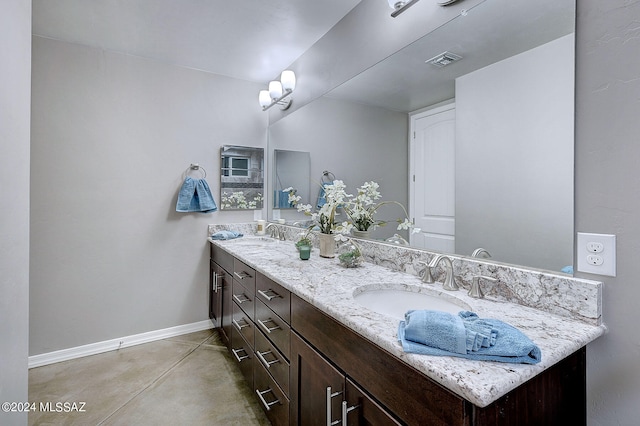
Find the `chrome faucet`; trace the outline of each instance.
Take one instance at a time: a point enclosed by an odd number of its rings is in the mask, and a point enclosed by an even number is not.
[[[483,257],[487,258],[491,258],[491,254],[485,249],[481,247],[479,248],[478,248],[473,251],[471,256],[477,258],[484,254],[485,256]]]
[[[499,281],[496,278],[488,276],[479,275],[473,277],[472,284],[470,290],[468,291],[468,295],[475,298],[484,298],[484,294],[482,291],[480,284],[481,279],[488,281],[495,282]]]
[[[454,291],[459,289],[459,288],[455,281],[453,270],[453,265],[451,259],[447,256],[443,254],[439,254],[432,259],[430,263],[420,262],[425,265],[425,270],[423,274],[422,281],[426,283],[434,283],[435,281],[432,274],[432,269],[438,266],[441,261],[444,261],[445,265],[445,279],[443,285],[444,290]]]
[[[285,235],[283,230],[274,223],[270,223],[266,226],[265,231],[270,231],[269,234],[272,238],[275,238],[284,241],[285,239]]]

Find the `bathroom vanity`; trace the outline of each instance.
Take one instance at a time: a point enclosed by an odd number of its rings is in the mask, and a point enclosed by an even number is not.
[[[542,350],[542,363],[531,365],[475,361],[458,358],[405,354],[397,338],[398,319],[372,311],[358,304],[354,295],[369,288],[423,288],[432,292],[442,292],[440,283],[424,284],[417,276],[367,262],[360,268],[345,269],[334,259],[320,258],[315,249],[309,261],[301,261],[292,242],[249,236],[229,241],[211,241],[211,315],[237,364],[274,425],[341,424],[479,425],[586,424],[586,381],[585,372],[586,344],[605,333],[602,326],[499,300],[469,298],[464,290],[442,295],[469,307],[481,317],[501,319],[517,327],[531,338]]]

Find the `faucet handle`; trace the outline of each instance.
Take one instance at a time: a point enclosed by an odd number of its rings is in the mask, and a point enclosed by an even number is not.
[[[422,282],[427,283],[434,283],[435,281],[432,275],[431,270],[431,265],[428,263],[423,261],[419,261],[418,263],[424,265],[425,267],[422,277]]]
[[[488,276],[479,275],[473,277],[472,284],[470,290],[468,291],[468,295],[475,298],[484,298],[484,294],[482,291],[480,284],[480,280],[483,279],[487,281],[494,282],[498,281],[496,278]]]
[[[459,290],[459,287],[455,280],[453,268],[454,267],[450,264],[446,266],[447,269],[444,283],[443,284],[443,289],[446,290],[451,291],[455,291]]]

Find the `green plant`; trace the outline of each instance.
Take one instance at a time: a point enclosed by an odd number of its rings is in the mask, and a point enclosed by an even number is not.
[[[339,248],[340,254],[337,256],[341,264],[346,267],[355,267],[359,266],[362,262],[362,253],[360,247],[351,239],[341,235],[339,239],[343,241],[343,245]]]

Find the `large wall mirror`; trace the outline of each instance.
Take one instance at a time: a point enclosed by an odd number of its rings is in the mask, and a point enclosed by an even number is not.
[[[223,145],[221,149],[221,173],[220,177],[221,199],[220,206],[221,210],[251,210],[262,209],[264,197],[264,149],[244,146]]]
[[[272,178],[273,186],[273,209],[293,209],[296,207],[289,203],[289,192],[301,197],[300,203],[307,204],[310,202],[310,152],[275,149],[273,160],[273,174]]]
[[[378,181],[384,197],[409,205],[415,201],[410,170],[422,166],[410,164],[412,119],[433,108],[454,104],[456,110],[454,171],[455,243],[450,251],[469,257],[477,247],[486,248],[494,261],[561,272],[570,272],[573,259],[573,115],[575,0],[492,0],[481,3],[316,100],[271,125],[269,131],[269,149],[297,149],[311,152],[311,180],[323,170],[330,170],[353,190],[367,180]],[[462,58],[446,66],[436,66],[427,61],[448,51]],[[397,231],[389,226],[372,234],[374,239],[386,239]],[[441,186],[441,175],[431,175],[428,182]],[[426,192],[423,197],[428,201],[436,196]]]

